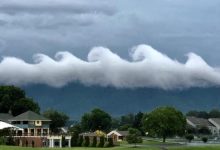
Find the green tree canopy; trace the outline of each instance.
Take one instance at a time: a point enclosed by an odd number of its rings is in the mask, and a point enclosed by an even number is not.
[[[13,86],[0,86],[0,113],[7,113],[11,111],[12,115],[18,115],[26,111],[30,110],[35,112],[38,113],[40,112],[40,108],[38,104],[39,103],[34,102],[34,100],[30,98],[26,97],[25,92],[21,89],[17,87]]]
[[[128,130],[129,132],[128,137],[127,135],[126,139],[129,144],[135,144],[135,148],[137,143],[142,143],[141,132],[137,129],[133,128],[129,128]]]
[[[81,124],[83,131],[93,131],[98,130],[109,131],[111,127],[112,120],[110,115],[102,110],[97,108],[95,109],[93,109],[90,113],[86,113],[82,116],[81,120]]]
[[[180,135],[184,134],[186,123],[186,119],[182,113],[182,112],[179,111],[172,107],[159,107],[151,112],[148,116],[144,122],[144,125],[146,130],[149,134],[149,135],[161,137],[163,138],[163,142],[165,142],[166,138],[169,136]]]
[[[25,112],[29,110],[33,111],[39,114],[40,112],[40,108],[38,104],[39,103],[34,102],[33,99],[29,98],[22,98],[18,100],[17,100],[14,104],[11,109],[12,113],[12,115],[14,115],[15,116]]]
[[[57,110],[50,109],[46,110],[43,114],[43,115],[51,120],[50,124],[50,128],[53,133],[57,133],[59,132],[59,128],[65,126],[66,122],[70,119],[69,118],[66,114],[62,112],[58,112]]]

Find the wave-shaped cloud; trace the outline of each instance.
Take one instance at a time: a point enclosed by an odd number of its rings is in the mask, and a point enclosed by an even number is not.
[[[88,61],[85,61],[68,52],[58,52],[55,56],[55,60],[46,55],[42,54],[37,54],[33,56],[34,63],[28,63],[21,59],[14,57],[4,57],[0,63],[0,84],[6,84],[25,85],[28,84],[46,84],[55,87],[61,87],[72,82],[78,82],[89,85],[112,86],[118,88],[133,88],[144,87],[168,89],[184,88],[197,87],[218,86],[220,85],[220,72],[219,68],[215,68],[210,66],[199,56],[193,53],[188,53],[188,59],[185,63],[181,63],[176,60],[174,60],[147,45],[137,45],[130,53],[131,61],[123,59],[119,56],[108,49],[103,47],[96,47],[91,50],[88,55]]]

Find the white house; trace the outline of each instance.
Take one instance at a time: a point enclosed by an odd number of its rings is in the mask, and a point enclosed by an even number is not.
[[[128,131],[122,131],[114,130],[112,131],[107,134],[107,138],[112,138],[114,142],[117,142],[125,140],[128,134]]]
[[[216,124],[214,124],[207,119],[194,117],[187,117],[186,120],[188,125],[192,126],[194,128],[198,129],[202,127],[206,127],[211,131],[212,135],[216,135],[218,132],[218,130],[216,126],[214,125]]]
[[[209,122],[211,122],[217,129],[216,133],[219,137],[220,133],[220,118],[211,118],[207,120],[209,120]]]

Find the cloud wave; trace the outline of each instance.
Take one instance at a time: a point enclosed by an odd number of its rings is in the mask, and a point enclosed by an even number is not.
[[[58,52],[55,56],[55,60],[46,55],[42,54],[36,54],[33,58],[34,63],[28,63],[21,59],[14,57],[4,57],[0,63],[0,84],[7,84],[24,85],[28,84],[46,84],[53,87],[61,87],[73,82],[79,82],[86,85],[91,85],[110,86],[118,88],[137,88],[141,87],[160,88],[168,90],[173,89],[196,87],[219,86],[220,84],[220,72],[219,68],[215,68],[210,66],[199,56],[193,53],[188,54],[188,60],[184,63],[172,59],[158,51],[147,45],[138,45],[130,51],[131,61],[126,60],[114,53],[107,48],[101,47],[95,47],[89,52],[87,62],[81,59],[68,52]]]

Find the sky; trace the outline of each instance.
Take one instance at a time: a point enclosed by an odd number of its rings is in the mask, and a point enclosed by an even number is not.
[[[54,87],[61,87],[71,82],[80,82],[87,85],[113,86],[118,88],[157,87],[164,89],[199,87],[214,85],[220,86],[220,57],[219,53],[220,43],[220,8],[220,0],[214,0],[210,1],[204,0],[140,0],[136,1],[130,0],[60,0],[0,0],[0,53],[1,59],[0,66],[1,84],[32,84],[40,83],[47,84]]]

